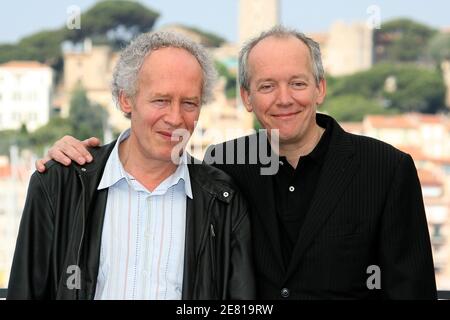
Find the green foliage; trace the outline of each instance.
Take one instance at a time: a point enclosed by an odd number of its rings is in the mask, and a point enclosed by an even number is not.
[[[407,62],[416,61],[424,57],[427,44],[431,38],[436,32],[436,30],[417,22],[402,18],[383,23],[380,29],[375,31],[375,42],[378,49],[382,48],[383,53],[378,58],[378,60],[402,62]]]
[[[103,125],[107,118],[107,112],[100,105],[91,103],[88,99],[83,88],[77,88],[73,93],[70,104],[69,120],[71,124],[73,135],[77,137],[78,139],[83,140],[93,136],[97,137],[103,140]]]
[[[38,32],[30,36],[24,38],[18,43],[19,47],[27,48],[31,48],[35,51],[39,58],[39,62],[44,62],[48,64],[53,65],[57,62],[58,59],[61,59],[61,42],[64,41],[64,33],[60,30],[53,31],[44,31]]]
[[[42,61],[45,57],[40,56],[35,48],[17,45],[7,44],[0,44],[0,64],[5,63],[12,60],[35,60]]]
[[[225,39],[213,33],[205,31],[195,27],[187,26],[183,26],[183,28],[185,28],[198,34],[204,38],[205,40],[204,45],[208,46],[209,47],[218,47],[224,43]]]
[[[65,30],[65,39],[75,42],[82,41],[85,37],[90,37],[95,40],[104,41],[107,36],[109,36],[112,44],[119,47],[137,35],[143,32],[147,32],[151,30],[160,14],[148,8],[140,3],[123,0],[117,0],[113,1],[102,1],[98,2],[91,8],[81,15],[81,29]]]
[[[431,39],[429,45],[427,49],[428,51],[428,55],[434,62],[438,64],[444,60],[450,60],[450,34],[438,33]]]
[[[412,65],[406,65],[380,64],[375,66],[370,70],[343,77],[333,79],[332,85],[328,84],[328,100],[331,102],[334,98],[345,95],[358,95],[374,101],[376,104],[385,106],[389,109],[398,112],[404,112],[411,111],[429,113],[435,113],[443,109],[445,104],[445,86],[441,75],[438,71],[422,68]],[[394,77],[397,89],[393,92],[387,92],[385,89],[385,82],[388,77]]]
[[[228,99],[235,99],[236,97],[236,89],[237,91],[236,83],[237,79],[235,74],[232,74],[224,64],[218,61],[215,61],[215,66],[217,70],[220,77],[224,77],[226,81],[225,88],[225,94]]]
[[[350,94],[348,95],[342,95],[326,100],[324,104],[320,107],[319,111],[327,113],[339,121],[362,121],[365,115],[372,114],[391,114],[395,113],[395,110],[389,110],[385,108],[372,99],[368,99],[361,95]]]
[[[29,136],[29,147],[33,149],[37,154],[43,154],[44,150],[48,147],[52,145],[59,139],[65,135],[73,135],[72,128],[69,119],[62,118],[58,117],[55,117],[50,119],[48,123],[34,131],[32,135]]]
[[[62,60],[61,43],[67,40],[74,42],[82,41],[84,38],[89,37],[93,39],[94,43],[100,43],[112,45],[116,48],[119,48],[137,34],[151,30],[159,14],[139,3],[122,0],[111,1],[99,1],[91,8],[81,15],[81,28],[70,30],[64,26],[54,30],[41,31],[24,38],[16,44],[0,44],[0,64],[12,60],[36,60],[48,64],[60,72],[62,71]]]
[[[9,149],[11,145],[15,145],[19,147],[20,148],[25,148],[29,146],[29,135],[22,130],[18,129],[20,130],[4,130],[0,131],[0,154],[5,155],[9,155]]]

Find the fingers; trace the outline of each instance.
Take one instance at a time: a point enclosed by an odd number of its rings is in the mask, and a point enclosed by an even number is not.
[[[45,157],[36,161],[35,166],[38,171],[38,172],[42,173],[45,172],[46,168],[45,167],[45,163],[51,160],[48,156],[45,156]]]
[[[81,165],[83,165],[87,162],[92,161],[92,157],[89,153],[85,147],[82,142],[70,136],[66,136],[56,142],[53,147],[48,150],[48,156],[57,161],[61,163],[66,165],[70,164],[71,159]]]
[[[48,151],[47,155],[42,159],[37,160],[35,164],[37,170],[42,173],[46,170],[45,163],[52,159],[64,165],[69,165],[72,160],[76,162],[80,165],[83,165],[87,162],[91,162],[93,159],[90,153],[88,152],[87,147],[94,147],[100,145],[100,141],[98,138],[92,137],[83,141],[80,141],[71,136],[67,135],[57,141]]]
[[[74,158],[75,162],[79,162],[75,159],[79,159],[78,160],[83,157],[81,157],[76,155],[77,153],[73,148],[71,149],[67,146],[63,148],[59,145],[54,145],[53,147],[49,149],[48,153],[48,157],[49,157],[57,162],[67,166],[71,163],[71,159]],[[81,164],[84,164],[84,158]],[[60,151],[63,150],[65,151]]]
[[[95,137],[90,137],[90,138],[83,140],[82,143],[85,147],[95,147],[100,145],[101,143],[100,139],[99,139]]]

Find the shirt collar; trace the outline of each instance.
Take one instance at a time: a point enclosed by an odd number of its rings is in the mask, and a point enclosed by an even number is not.
[[[308,159],[313,161],[318,164],[323,163],[326,154],[331,140],[332,125],[332,121],[328,121],[324,123],[319,123],[316,118],[317,124],[325,130],[322,135],[314,149],[307,155],[301,157],[299,160],[303,159]],[[287,160],[285,156],[279,156],[279,160],[283,162],[283,163],[287,163]]]
[[[108,188],[112,186],[123,179],[125,179],[130,183],[129,179],[134,179],[130,174],[125,171],[119,157],[119,145],[130,136],[130,128],[121,133],[115,144],[115,145],[106,163],[104,171],[97,190]],[[187,159],[187,153],[185,150],[180,158],[180,162],[177,167],[176,171],[160,184],[152,193],[156,195],[165,193],[169,188],[179,183],[179,180],[182,179],[184,184],[185,193],[189,198],[193,199],[193,197]]]

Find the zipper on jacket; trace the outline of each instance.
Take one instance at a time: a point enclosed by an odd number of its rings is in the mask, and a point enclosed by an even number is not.
[[[215,296],[218,298],[217,280],[216,277],[216,236],[214,226],[213,224],[210,224],[210,241],[211,261],[212,280],[213,282],[213,296]]]

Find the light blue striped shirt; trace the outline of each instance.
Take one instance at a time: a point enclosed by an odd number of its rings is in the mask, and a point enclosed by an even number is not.
[[[183,278],[186,213],[186,197],[192,198],[192,193],[185,152],[175,172],[165,180],[151,192],[125,171],[119,158],[119,144],[130,136],[130,128],[121,134],[107,161],[103,175],[97,190],[108,188],[108,193],[102,237],[99,269],[95,299],[181,299]]]

